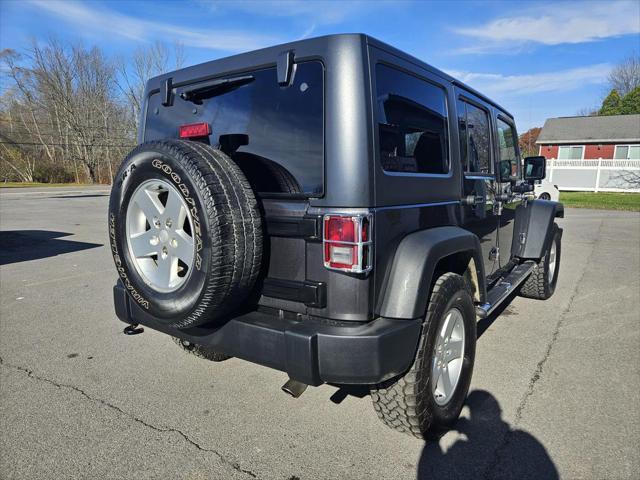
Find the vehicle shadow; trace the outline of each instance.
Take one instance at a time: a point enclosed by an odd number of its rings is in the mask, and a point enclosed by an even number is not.
[[[446,449],[446,437],[436,441],[425,444],[419,461],[417,475],[417,480],[485,478],[554,480],[559,478],[558,472],[551,458],[542,444],[532,435],[522,430],[514,429],[502,419],[502,411],[498,402],[488,391],[476,390],[469,394],[466,404],[469,410],[469,418],[460,418],[452,429],[462,435]]]
[[[73,235],[70,233],[41,230],[16,230],[14,231],[0,231],[0,244],[3,248],[0,252],[0,265],[4,265],[45,258],[67,253],[104,246],[102,244],[66,240],[61,240],[58,238]]]

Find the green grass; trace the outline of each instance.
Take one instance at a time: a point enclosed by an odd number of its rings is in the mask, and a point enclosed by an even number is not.
[[[51,183],[29,182],[0,182],[0,188],[15,188],[38,187],[55,187],[82,186],[86,186],[90,184],[66,183]]]
[[[598,209],[613,210],[640,211],[640,193],[632,193],[604,192],[600,193],[588,192],[560,192],[560,200],[565,207]]]

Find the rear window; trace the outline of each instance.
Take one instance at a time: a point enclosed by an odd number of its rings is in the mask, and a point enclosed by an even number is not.
[[[378,124],[380,160],[385,171],[424,174],[445,174],[449,172],[446,102],[446,93],[442,88],[413,76],[379,63],[376,67],[376,75],[378,110]]]
[[[459,129],[461,158],[465,173],[486,175],[491,173],[490,140],[490,126],[488,112],[472,104],[461,99],[458,101]]]
[[[241,76],[252,75],[254,80],[226,93],[203,100],[202,107],[176,97],[173,107],[159,109],[171,122],[154,121],[153,115],[149,116],[146,131],[146,139],[158,133],[165,137],[176,136],[178,124],[205,121],[210,123],[211,129],[210,144],[219,144],[236,162],[245,173],[255,191],[268,194],[294,194],[317,197],[323,194],[324,155],[323,126],[323,65],[317,61],[297,63],[293,84],[285,88],[278,86],[276,67],[241,74]],[[171,133],[154,131],[153,126],[172,131]],[[203,111],[196,118],[192,111],[195,107]]]

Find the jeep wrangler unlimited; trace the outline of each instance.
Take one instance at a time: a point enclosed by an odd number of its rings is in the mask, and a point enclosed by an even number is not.
[[[123,162],[113,186],[109,206],[110,245],[119,277],[114,293],[116,314],[134,334],[138,323],[173,336],[183,349],[215,361],[233,356],[287,372],[286,391],[298,397],[309,384],[369,385],[376,413],[386,425],[421,438],[437,437],[458,418],[470,385],[476,342],[476,319],[486,317],[517,295],[546,300],[553,294],[558,277],[562,231],[554,221],[564,213],[561,203],[532,199],[533,182],[545,176],[545,157],[529,157],[521,164],[513,116],[496,103],[444,73],[369,36],[353,34],[310,39],[225,58],[161,75],[148,81],[139,132],[139,144]]]

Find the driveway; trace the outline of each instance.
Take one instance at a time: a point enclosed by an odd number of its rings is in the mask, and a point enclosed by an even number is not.
[[[21,479],[80,478],[298,479],[591,478],[632,479],[640,472],[640,217],[638,213],[567,209],[564,228],[561,274],[555,296],[546,302],[518,298],[498,316],[480,322],[476,364],[468,401],[456,429],[431,445],[387,429],[377,418],[365,391],[324,386],[310,389],[297,400],[280,392],[285,374],[235,359],[213,364],[182,353],[168,337],[148,329],[142,335],[126,337],[113,311],[111,294],[116,275],[107,245],[106,225],[108,194],[104,187],[72,189],[0,189],[0,477]]]

